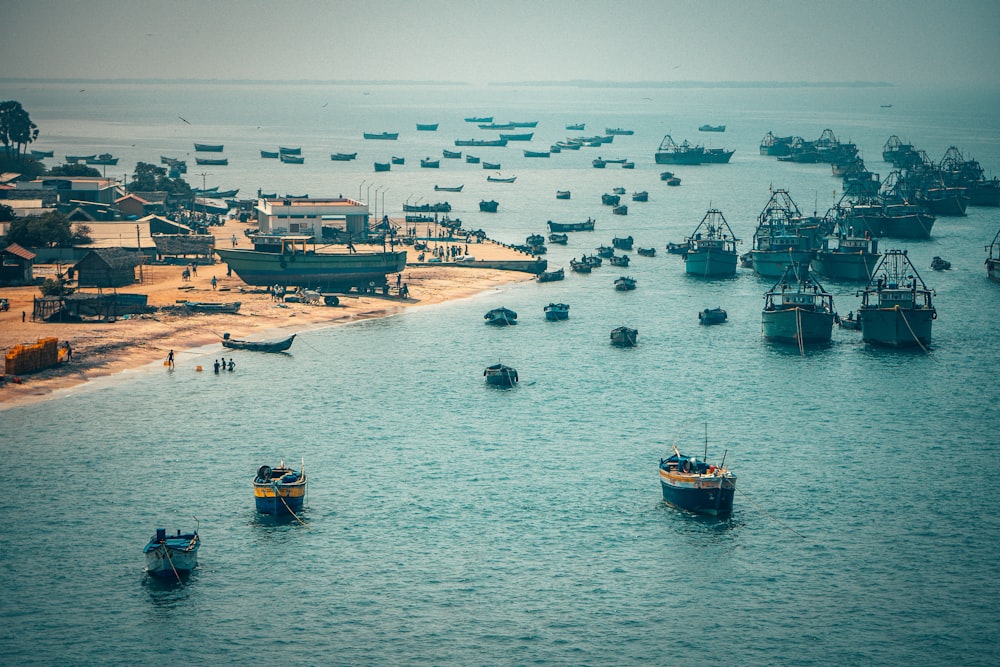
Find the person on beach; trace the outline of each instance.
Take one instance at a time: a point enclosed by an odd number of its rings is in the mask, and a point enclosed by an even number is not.
[[[168,353],[167,360],[167,365],[172,368],[174,365],[174,352],[171,348]]]
[[[233,359],[231,358],[228,363],[228,371],[232,372],[235,368],[235,363]]]
[[[22,322],[23,324],[26,320],[26,311],[22,311]]]
[[[236,235],[234,233],[231,238],[233,248],[237,246],[238,239]]]
[[[214,275],[211,279],[211,285],[213,290],[217,289],[217,280],[215,276]]]
[[[214,365],[214,373],[217,374],[220,372],[220,364],[218,360],[215,360]]]

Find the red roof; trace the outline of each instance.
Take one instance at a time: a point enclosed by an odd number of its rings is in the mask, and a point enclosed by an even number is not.
[[[32,261],[36,258],[36,254],[35,254],[15,243],[12,243],[3,250],[4,253],[9,253],[28,261]]]

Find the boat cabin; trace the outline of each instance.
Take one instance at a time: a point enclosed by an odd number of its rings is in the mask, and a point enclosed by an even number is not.
[[[260,252],[267,252],[291,255],[298,254],[314,254],[316,247],[315,237],[311,235],[275,235],[259,234],[254,236],[254,250]]]

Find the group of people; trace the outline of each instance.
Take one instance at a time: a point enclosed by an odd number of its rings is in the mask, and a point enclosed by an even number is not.
[[[235,362],[231,357],[228,363],[224,357],[220,361],[215,359],[214,366],[214,371],[217,375],[221,370],[235,371]]]

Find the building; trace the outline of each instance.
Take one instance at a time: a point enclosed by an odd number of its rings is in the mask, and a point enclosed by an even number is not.
[[[15,243],[9,245],[0,252],[0,285],[14,286],[19,285],[30,285],[34,283],[33,270],[33,263],[37,255]]]
[[[16,181],[16,191],[41,191],[55,192],[61,202],[69,202],[75,200],[110,205],[124,193],[120,183],[116,179],[100,177],[43,177],[30,181]]]
[[[324,226],[347,234],[356,239],[367,237],[369,212],[368,205],[349,198],[263,197],[258,200],[255,210],[260,231],[264,234],[288,234],[311,235],[321,239]]]
[[[73,266],[72,270],[76,275],[78,287],[96,287],[103,288],[120,287],[134,284],[136,279],[135,268],[139,263],[139,254],[121,248],[100,248],[92,250]]]

